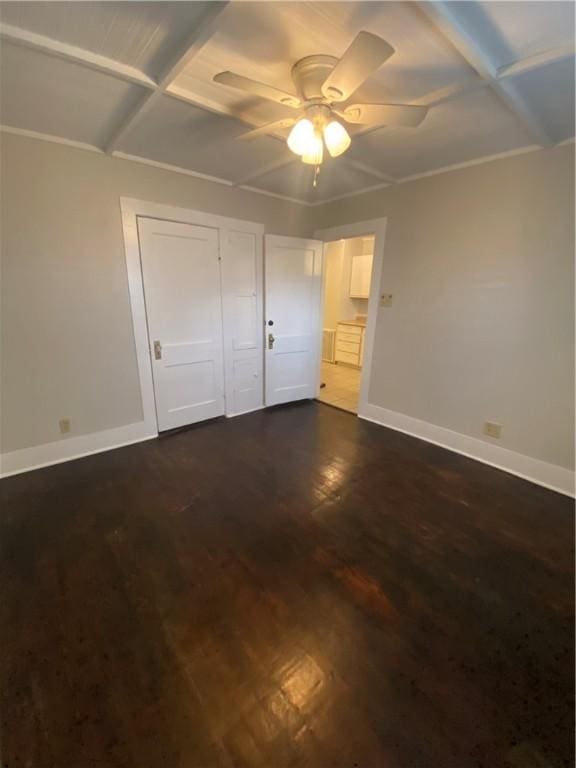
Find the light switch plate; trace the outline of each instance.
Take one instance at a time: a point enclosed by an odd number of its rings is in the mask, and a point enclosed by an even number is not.
[[[385,293],[381,295],[380,300],[380,306],[383,307],[388,307],[392,306],[393,298],[393,294],[389,293]]]

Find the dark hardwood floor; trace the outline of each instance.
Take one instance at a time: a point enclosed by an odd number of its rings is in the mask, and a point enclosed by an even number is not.
[[[465,458],[313,402],[211,423],[160,439],[1,481],[0,672],[3,765],[12,768],[301,768],[558,768],[573,765],[573,504],[571,500]]]

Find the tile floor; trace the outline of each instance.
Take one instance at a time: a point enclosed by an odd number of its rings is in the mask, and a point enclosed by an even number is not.
[[[341,364],[322,362],[321,381],[327,385],[320,390],[319,400],[326,403],[351,412],[357,413],[361,371],[358,369]]]

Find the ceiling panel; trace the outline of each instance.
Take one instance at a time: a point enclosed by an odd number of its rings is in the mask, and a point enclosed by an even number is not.
[[[485,87],[449,101],[431,109],[424,122],[416,129],[386,128],[355,139],[349,153],[365,163],[371,163],[381,171],[399,178],[526,146],[534,143],[517,118],[506,108],[489,88]]]
[[[144,71],[151,76],[155,76],[165,63],[167,56],[173,54],[185,37],[193,30],[209,3],[202,2],[4,2],[0,3],[0,19],[4,22],[87,50],[135,67]]]
[[[308,201],[311,199],[311,193],[313,178],[313,170],[310,166],[306,166],[295,158],[286,166],[263,175],[253,182],[251,186],[276,194],[283,195],[301,200]]]
[[[575,59],[571,58],[548,64],[544,66],[507,79],[507,86],[513,89],[539,118],[548,134],[555,143],[575,136],[575,79],[574,75]]]
[[[213,34],[169,89],[180,98],[163,96],[134,125],[119,147],[120,151],[313,202],[352,193],[381,183],[379,177],[353,166],[352,160],[398,179],[534,144],[519,110],[517,115],[484,83],[416,2],[231,2],[216,21]],[[260,125],[297,112],[212,82],[215,73],[228,69],[292,92],[291,67],[302,56],[321,52],[340,57],[359,30],[375,32],[394,45],[396,52],[353,97],[353,101],[437,103],[418,129],[384,129],[355,136],[346,156],[323,164],[317,189],[312,187],[312,170],[296,160],[273,171],[280,162],[294,160],[283,142],[264,136],[247,144],[235,140],[250,124]],[[564,50],[574,43],[574,5],[570,2],[466,2],[449,2],[450,13],[497,67],[505,67],[519,59],[563,47],[564,60],[541,56],[536,67],[505,77],[504,85],[556,142],[574,135],[574,60]],[[1,121],[8,125],[103,147],[144,95],[142,89],[64,59],[6,42],[1,48]],[[153,77],[175,58],[207,9],[207,2],[88,2],[0,2],[0,20],[141,69]]]
[[[312,187],[309,193],[309,201],[317,202],[358,192],[368,187],[381,186],[384,182],[379,178],[369,173],[349,165],[345,158],[338,158],[331,160],[327,160],[321,167],[316,188]]]
[[[466,82],[475,79],[475,73],[412,4],[403,2],[315,2],[278,2],[262,3],[242,2],[231,4],[222,15],[215,34],[176,81],[176,85],[207,100],[260,122],[284,115],[284,109],[273,104],[266,116],[254,113],[241,92],[212,82],[213,75],[223,70],[231,70],[248,77],[294,92],[290,71],[295,61],[307,55],[322,53],[340,57],[359,31],[368,30],[382,36],[396,48],[396,52],[355,96],[368,100],[415,101],[456,82]]]
[[[138,86],[127,84],[106,75],[60,59],[4,42],[0,49],[0,109],[3,124],[13,127],[22,128],[99,146],[104,145],[110,133],[142,96],[143,90]]]
[[[492,1],[480,3],[482,13],[491,25],[493,36],[498,37],[508,51],[509,61],[499,61],[500,66],[506,65],[520,59],[552,49],[572,44],[574,40],[575,8],[574,1],[566,2],[562,0],[546,0],[520,3],[507,1],[507,2]],[[475,3],[463,3],[472,7]]]
[[[247,126],[239,121],[218,115],[164,95],[118,146],[118,150],[130,154],[142,156],[220,178],[235,181],[250,175],[259,168],[292,156],[284,143],[272,138],[261,137],[257,140],[241,142],[234,139],[247,130]]]
[[[328,160],[321,166],[316,189],[313,185],[314,175],[314,167],[302,163],[299,159],[295,158],[294,162],[289,165],[271,172],[258,178],[254,185],[261,189],[278,194],[282,194],[312,202],[324,200],[334,197],[351,193],[380,183],[378,178],[349,166],[343,159]]]
[[[168,88],[168,92],[181,97],[196,106],[204,107],[246,121],[252,125],[258,126],[273,122],[285,117],[297,116],[298,112],[279,104],[238,92],[220,85],[195,79],[189,75],[179,77],[174,85]],[[214,91],[215,87],[227,92],[223,97],[222,91],[218,93],[218,99],[214,98]]]

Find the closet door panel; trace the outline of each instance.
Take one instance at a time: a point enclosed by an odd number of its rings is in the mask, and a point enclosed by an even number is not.
[[[226,415],[231,416],[263,407],[263,355],[262,258],[262,231],[243,231],[227,229],[222,231],[221,249],[226,383]]]

